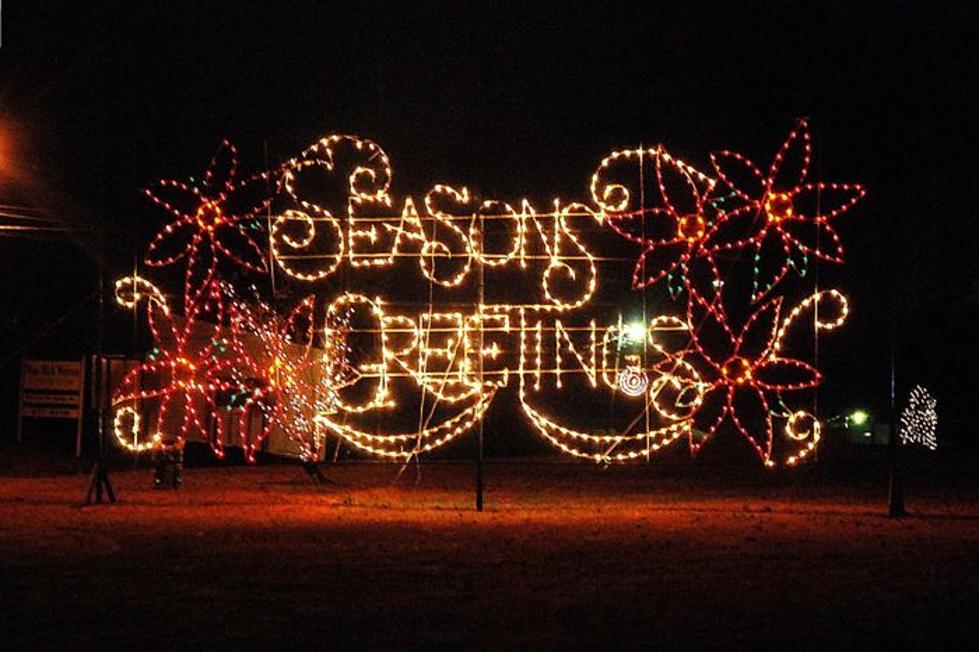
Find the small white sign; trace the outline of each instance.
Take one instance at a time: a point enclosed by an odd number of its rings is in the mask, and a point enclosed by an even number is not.
[[[76,420],[76,456],[81,456],[81,441],[82,409],[84,382],[84,365],[81,360],[73,361],[23,360],[21,371],[21,381],[17,431],[17,442],[23,441],[23,418],[48,418]]]

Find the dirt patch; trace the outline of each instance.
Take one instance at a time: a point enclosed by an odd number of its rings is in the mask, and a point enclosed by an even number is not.
[[[430,649],[434,646],[476,649],[640,648],[649,646],[804,647],[899,645],[941,647],[975,638],[979,582],[975,553],[979,539],[979,494],[971,483],[920,482],[909,487],[910,519],[886,519],[880,479],[806,477],[781,483],[725,472],[670,474],[643,468],[609,470],[563,465],[489,465],[485,513],[473,512],[472,468],[460,464],[424,467],[419,483],[411,470],[394,486],[395,467],[352,463],[329,471],[337,485],[314,487],[297,467],[190,469],[180,492],[153,492],[147,470],[113,474],[121,502],[111,507],[76,507],[88,480],[83,476],[0,479],[0,622],[5,640],[16,648],[264,648],[311,646],[328,649]]]

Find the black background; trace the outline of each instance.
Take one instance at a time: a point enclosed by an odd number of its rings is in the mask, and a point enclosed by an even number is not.
[[[815,139],[815,175],[825,180],[863,182],[869,189],[868,199],[836,223],[849,254],[846,267],[827,272],[852,299],[852,321],[832,338],[820,365],[829,377],[824,393],[832,409],[887,405],[889,336],[896,315],[898,326],[898,381],[902,391],[919,382],[936,392],[946,435],[966,436],[978,388],[972,369],[979,358],[973,322],[979,312],[977,212],[975,207],[977,90],[976,9],[972,3],[628,3],[302,3],[4,2],[0,72],[0,133],[6,141],[2,201],[37,205],[83,230],[65,240],[0,239],[0,334],[9,388],[17,376],[9,356],[23,349],[38,357],[81,355],[94,343],[93,312],[88,306],[44,338],[37,334],[92,290],[99,250],[96,228],[106,225],[108,276],[126,274],[164,218],[136,193],[156,177],[181,178],[200,173],[221,137],[233,139],[251,170],[262,166],[266,143],[270,162],[287,158],[326,133],[353,132],[378,142],[392,158],[398,191],[418,193],[437,181],[465,185],[499,197],[587,199],[587,180],[599,159],[613,148],[661,141],[675,154],[706,170],[708,151],[730,147],[766,165],[798,116],[809,116]],[[124,316],[110,327],[109,347],[123,353],[133,347]]]

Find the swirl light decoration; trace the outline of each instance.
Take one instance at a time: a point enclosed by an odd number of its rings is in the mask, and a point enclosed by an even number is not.
[[[808,338],[841,326],[848,313],[846,298],[835,289],[818,290],[789,301],[788,270],[804,273],[815,261],[842,262],[842,245],[832,223],[865,195],[862,185],[810,181],[811,139],[806,121],[798,121],[765,173],[744,155],[724,150],[711,155],[709,175],[657,146],[615,150],[593,171],[589,202],[554,200],[546,208],[527,199],[508,201],[482,196],[466,187],[437,184],[421,195],[398,195],[390,159],[377,143],[351,135],[326,136],[277,168],[238,181],[234,147],[225,141],[199,184],[160,180],[146,195],[174,218],[150,244],[146,264],[164,266],[185,262],[182,322],[176,323],[165,294],[140,276],[120,280],[119,302],[129,308],[147,304],[160,359],[145,363],[117,395],[117,438],[128,448],[152,447],[170,431],[163,418],[153,431],[141,401],[159,398],[168,414],[177,395],[186,406],[176,437],[199,436],[218,407],[217,392],[240,397],[225,409],[239,410],[239,430],[245,431],[257,411],[265,416],[261,431],[245,437],[245,459],[254,460],[261,442],[277,429],[296,441],[305,460],[318,456],[324,436],[334,436],[371,455],[407,460],[446,445],[480,424],[492,402],[514,383],[520,408],[534,431],[561,452],[603,463],[643,459],[684,438],[695,454],[725,426],[741,437],[767,466],[794,465],[808,458],[819,444],[821,425],[806,401],[823,378],[813,365],[789,354]],[[252,274],[270,273],[305,299],[280,315],[270,300],[243,301],[225,273],[229,262]],[[599,278],[628,271],[640,303],[626,323]],[[752,286],[742,297],[727,276],[747,264]],[[151,374],[165,379],[149,392],[136,386]],[[209,332],[205,346],[191,345],[195,328]],[[572,427],[587,414],[588,427]],[[211,442],[220,451],[221,432]]]
[[[626,395],[632,397],[642,396],[647,390],[649,383],[648,377],[645,371],[640,367],[636,365],[629,365],[619,373],[618,382],[620,390]]]

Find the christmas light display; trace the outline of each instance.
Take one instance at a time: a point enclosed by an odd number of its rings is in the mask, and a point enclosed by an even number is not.
[[[284,320],[269,305],[259,302],[254,306],[240,300],[230,305],[230,326],[232,345],[242,365],[233,370],[235,387],[243,389],[238,429],[245,439],[242,446],[247,460],[252,461],[273,427],[277,425],[293,440],[299,444],[304,459],[315,459],[320,447],[315,418],[319,412],[329,409],[330,393],[319,391],[312,367],[313,321],[314,297],[307,297]],[[263,426],[255,437],[250,437],[250,423],[255,410],[261,411]],[[252,351],[248,341],[256,341],[258,350]]]
[[[591,203],[555,200],[543,211],[527,199],[511,202],[482,197],[466,188],[436,184],[420,198],[395,195],[391,160],[376,143],[347,134],[324,137],[277,169],[238,181],[234,146],[224,142],[201,182],[159,181],[146,194],[175,218],[151,242],[146,262],[157,267],[185,262],[182,319],[175,317],[164,293],[141,277],[126,277],[116,287],[122,306],[147,305],[157,352],[127,378],[115,398],[117,439],[129,449],[144,450],[163,441],[205,436],[220,455],[224,435],[217,410],[236,412],[246,459],[250,460],[276,429],[297,443],[300,457],[316,460],[325,436],[334,436],[371,455],[407,460],[445,445],[480,424],[492,402],[513,384],[526,420],[543,439],[567,454],[606,463],[644,458],[683,438],[696,453],[726,424],[748,442],[766,466],[798,464],[819,444],[821,424],[802,402],[822,378],[813,366],[786,353],[801,338],[841,326],[848,314],[847,300],[836,290],[815,291],[782,315],[784,296],[770,296],[792,267],[803,273],[811,259],[842,262],[842,248],[830,222],[865,195],[862,186],[807,181],[811,149],[808,126],[800,120],[765,175],[742,154],[723,151],[711,156],[715,178],[672,156],[662,146],[614,151],[600,162],[590,181]],[[224,272],[229,262],[254,274],[277,273],[307,296],[285,312],[259,296],[245,301]],[[624,263],[632,268],[631,286],[642,293],[642,318],[603,313],[599,270],[621,270]],[[612,427],[573,428],[556,394],[572,391],[605,403]],[[725,277],[741,260],[748,251],[754,286],[740,303],[754,305],[748,317],[732,316],[729,305],[738,301]],[[656,300],[656,314],[648,313],[646,294],[663,285],[667,296]],[[184,409],[178,426],[167,423],[178,402]],[[329,297],[315,296],[338,282],[347,287]],[[144,403],[160,402],[155,419]],[[640,249],[631,261],[623,245]],[[259,246],[265,229],[269,247]]]
[[[139,450],[147,448],[137,442],[149,440],[157,442],[162,446],[179,446],[191,435],[211,443],[216,455],[223,456],[223,428],[217,419],[217,431],[212,435],[207,426],[211,416],[217,409],[216,394],[232,388],[228,376],[231,369],[241,364],[241,360],[221,355],[225,346],[219,327],[224,310],[224,298],[219,285],[212,280],[202,289],[185,294],[194,300],[186,306],[182,325],[174,316],[164,295],[153,285],[141,278],[133,276],[120,279],[116,285],[117,299],[122,305],[133,306],[145,297],[149,305],[149,321],[156,346],[149,359],[124,377],[112,401],[116,411],[115,430],[117,439],[128,448]],[[156,434],[140,437],[140,430],[143,420],[139,416],[148,404],[154,404],[158,426]],[[215,321],[200,320],[201,316],[211,316]]]
[[[798,360],[776,356],[780,322],[779,317],[781,297],[770,300],[755,311],[736,335],[719,304],[710,304],[692,290],[688,306],[688,323],[700,325],[692,331],[692,348],[679,354],[689,362],[695,358],[697,367],[707,369],[709,381],[702,397],[703,406],[693,416],[694,427],[703,434],[699,440],[691,439],[691,447],[695,452],[713,435],[728,416],[736,428],[755,449],[765,464],[770,464],[773,438],[772,414],[766,393],[777,395],[814,387],[821,381],[820,373],[808,364]],[[765,427],[760,432],[751,425],[760,421]],[[705,337],[707,333],[717,337],[711,342]]]
[[[697,256],[713,264],[709,256],[704,256],[703,243],[709,227],[715,219],[709,213],[708,197],[717,182],[688,165],[671,157],[661,146],[655,149],[616,151],[602,161],[591,180],[592,199],[607,213],[609,226],[625,238],[642,246],[642,251],[633,269],[633,286],[640,290],[664,278],[681,282],[669,284],[671,294],[686,285],[687,271],[692,257]],[[638,162],[640,193],[631,193],[626,184],[613,182],[609,176],[616,167],[634,159]],[[661,206],[646,206],[644,191],[646,173],[654,176]],[[653,169],[647,172],[642,164],[648,160]]]
[[[937,411],[937,401],[927,389],[919,385],[914,387],[909,395],[907,404],[900,417],[900,430],[899,435],[901,443],[905,445],[919,445],[931,450],[936,450],[938,445],[936,433],[938,420]]]
[[[830,221],[849,209],[866,195],[864,188],[857,184],[807,182],[811,159],[811,139],[806,121],[800,119],[776,155],[766,175],[745,155],[726,150],[711,154],[711,161],[721,183],[732,192],[740,206],[726,211],[705,239],[704,246],[711,254],[734,250],[746,250],[752,253],[754,261],[754,286],[752,300],[758,301],[774,288],[792,267],[801,271],[811,256],[829,262],[842,263],[844,255],[842,244]],[[775,260],[762,261],[762,252],[773,252]],[[783,253],[781,261],[776,260],[778,251]]]
[[[168,266],[187,256],[216,261],[214,254],[220,253],[234,263],[259,272],[264,271],[266,264],[262,250],[248,232],[257,229],[255,218],[268,208],[270,201],[267,190],[270,175],[264,172],[241,181],[237,180],[237,150],[229,141],[223,141],[199,184],[190,184],[179,181],[162,179],[144,192],[147,197],[167,211],[175,219],[161,230],[150,244],[145,263],[154,266]]]
[[[631,397],[643,396],[648,386],[648,378],[646,372],[636,364],[628,365],[628,366],[619,373],[618,379],[619,387],[624,394]]]

